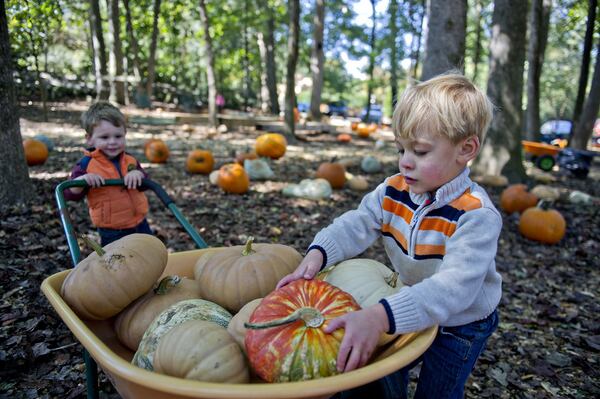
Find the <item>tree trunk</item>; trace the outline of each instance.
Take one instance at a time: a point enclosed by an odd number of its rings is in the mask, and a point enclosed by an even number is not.
[[[367,97],[366,102],[366,106],[365,121],[370,121],[370,114],[371,100],[373,89],[373,79],[375,59],[375,55],[376,49],[375,50],[376,32],[376,17],[375,0],[371,0],[372,16],[372,26],[370,38],[370,51],[368,71]]]
[[[481,0],[476,0],[476,19],[475,17],[476,23],[476,31],[475,46],[473,58],[473,70],[472,81],[475,82],[477,81],[478,73],[478,66],[480,61],[481,55],[481,35],[482,31],[481,22],[481,15],[482,7]]]
[[[250,94],[251,79],[249,67],[249,58],[248,17],[248,0],[244,0],[244,9],[242,23],[243,21],[243,30],[242,34],[243,40],[243,47],[244,51],[243,56],[244,83],[245,86],[244,91],[244,111],[248,111],[249,106]]]
[[[209,125],[212,127],[216,127],[218,123],[216,105],[215,101],[217,92],[216,87],[216,80],[214,68],[214,62],[212,46],[212,39],[210,33],[210,23],[206,8],[205,0],[199,0],[200,15],[205,37],[205,53],[207,65],[207,75],[208,97],[208,106],[209,104],[208,115]]]
[[[266,18],[266,23],[258,33],[258,44],[262,62],[264,67],[262,71],[261,80],[261,95],[263,99],[263,103],[262,107],[265,112],[269,109],[272,114],[278,115],[280,111],[277,92],[276,66],[274,52],[275,45],[274,42],[274,19],[272,10],[268,2],[258,2]]]
[[[397,0],[390,0],[389,8],[390,22],[390,27],[389,25],[390,33],[389,43],[390,49],[390,75],[391,97],[391,109],[394,110],[398,95],[398,66],[397,47],[398,27],[397,22],[398,8],[398,4]]]
[[[582,109],[588,82],[589,68],[591,56],[591,49],[593,45],[593,39],[594,27],[596,18],[597,0],[589,0],[588,14],[586,27],[586,31],[582,56],[582,60],[580,70],[579,82],[577,95],[573,113],[571,131],[571,136],[574,134]]]
[[[419,23],[418,28],[414,28],[413,37],[411,40],[411,44],[412,58],[413,62],[410,77],[416,79],[418,69],[420,60],[421,44],[421,40],[423,29],[423,24],[426,11],[426,4],[425,0],[421,0],[421,12],[418,19]],[[414,47],[413,41],[417,42],[416,43],[416,50]],[[412,1],[411,4],[412,7]]]
[[[480,154],[473,164],[473,171],[478,174],[498,175],[503,174],[512,182],[522,181],[525,177],[525,171],[522,162],[521,127],[522,112],[521,108],[523,84],[523,75],[525,52],[525,35],[527,24],[527,2],[520,0],[495,0],[492,20],[492,34],[490,46],[490,70],[488,80],[487,94],[491,101],[499,110],[495,116],[490,127],[487,138],[483,144]]]
[[[296,104],[295,93],[295,72],[298,58],[299,48],[299,23],[300,9],[299,0],[289,0],[289,29],[287,49],[286,82],[284,118],[286,135],[291,142],[295,142],[295,129],[294,108]]]
[[[600,41],[597,46],[596,59],[590,91],[583,107],[583,110],[578,120],[577,126],[571,141],[571,146],[577,149],[586,150],[588,142],[592,133],[593,128],[600,109]]]
[[[321,118],[320,106],[322,94],[324,71],[324,45],[323,41],[324,33],[325,9],[325,4],[324,0],[316,0],[315,5],[315,14],[313,18],[313,45],[311,57],[312,87],[310,109],[310,115],[313,120],[320,120]]]
[[[19,112],[16,94],[16,89],[14,80],[7,19],[4,0],[0,0],[0,93],[0,141],[0,186],[0,205],[13,205],[25,202],[31,195],[31,185],[28,174],[28,169],[26,164],[19,124]]]
[[[108,74],[106,52],[105,44],[103,34],[101,14],[98,0],[90,0],[89,15],[89,19],[92,43],[93,62],[96,86],[96,100],[106,100],[109,96],[109,92],[105,80]]]
[[[544,60],[544,56],[548,35],[548,29],[552,0],[532,0],[530,12],[528,56],[527,99],[526,119],[525,128],[525,137],[531,141],[539,141],[540,137],[540,78]]]
[[[108,9],[109,19],[108,17],[109,29],[112,39],[112,43],[109,61],[111,79],[109,100],[121,104],[125,104],[125,89],[122,46],[121,44],[120,33],[119,0],[109,0]]]
[[[153,27],[151,40],[148,61],[148,72],[145,90],[148,98],[151,102],[155,77],[156,52],[158,35],[158,22],[160,11],[161,0],[154,0],[153,15]]]
[[[150,100],[146,98],[146,92],[143,83],[143,73],[141,69],[141,65],[139,55],[139,45],[133,29],[133,26],[129,4],[129,0],[124,0],[124,4],[126,15],[126,28],[130,43],[131,49],[129,53],[131,56],[133,72],[136,83],[136,88],[134,94],[134,99],[137,106],[141,108],[150,108]]]
[[[467,7],[467,0],[430,0],[428,12],[428,33],[426,41],[425,56],[421,78],[424,81],[443,72],[453,69],[463,70],[464,57],[465,53],[466,23]]]

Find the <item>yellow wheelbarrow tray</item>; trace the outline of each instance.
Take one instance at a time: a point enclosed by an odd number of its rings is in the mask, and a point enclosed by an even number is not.
[[[522,147],[525,153],[530,156],[533,163],[539,168],[545,171],[550,171],[556,163],[556,157],[562,149],[558,146],[545,143],[522,140]]]
[[[282,383],[268,383],[257,381],[245,384],[210,383],[172,377],[145,370],[130,363],[134,353],[119,343],[113,328],[113,320],[97,321],[82,320],[73,311],[60,295],[60,287],[71,270],[65,270],[46,278],[42,284],[41,289],[57,313],[75,336],[104,371],[116,389],[123,398],[142,398],[147,399],[170,398],[304,398],[320,397],[326,398],[338,392],[366,384],[402,368],[418,358],[433,343],[438,327],[432,327],[423,331],[400,336],[382,348],[369,365],[343,374],[309,381]],[[200,256],[210,251],[218,251],[223,248],[208,248],[170,254],[163,276],[176,274],[182,277],[193,278],[193,267]]]

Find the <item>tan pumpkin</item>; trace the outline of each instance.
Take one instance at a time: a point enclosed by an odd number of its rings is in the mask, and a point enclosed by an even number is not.
[[[194,277],[199,283],[202,297],[218,304],[235,313],[239,311],[244,305],[254,299],[264,297],[274,289],[278,281],[284,276],[294,271],[303,257],[294,248],[280,244],[253,244],[253,237],[250,237],[245,245],[232,246],[219,251],[210,256],[204,256],[199,259],[194,268]]]
[[[222,166],[219,170],[217,181],[217,185],[223,189],[226,193],[242,194],[248,191],[250,182],[248,174],[242,166],[236,163],[230,163]]]
[[[144,295],[133,302],[118,315],[115,321],[115,330],[118,340],[130,349],[136,351],[145,332],[151,323],[159,314],[170,306],[182,300],[200,298],[198,283],[194,280],[178,277],[180,276],[166,276],[151,290]]]
[[[244,342],[247,331],[247,329],[243,324],[248,322],[252,313],[261,302],[262,298],[258,298],[249,302],[242,307],[232,318],[227,328],[228,333],[232,336],[242,349],[245,353],[245,346]]]
[[[540,206],[527,208],[521,215],[519,221],[519,230],[522,235],[532,240],[550,244],[558,243],[564,236],[566,232],[566,222],[561,213],[554,209],[545,209]]]
[[[187,157],[186,162],[186,168],[189,173],[209,174],[213,170],[214,164],[214,158],[212,152],[207,150],[197,149],[190,152]]]
[[[317,170],[315,176],[318,178],[322,178],[328,181],[334,189],[342,189],[346,181],[345,168],[341,163],[333,162],[325,162],[320,165]]]
[[[513,184],[504,189],[500,197],[500,206],[506,213],[511,214],[515,212],[522,212],[527,208],[535,206],[539,200],[537,196],[527,191],[527,186],[524,184]]]
[[[93,244],[95,251],[79,263],[69,274],[64,281],[61,288],[61,295],[70,307],[82,318],[96,320],[104,320],[116,315],[131,303],[151,289],[164,270],[167,262],[168,254],[166,247],[158,238],[147,234],[131,234],[109,244],[102,248],[97,244]]]
[[[255,148],[256,154],[260,157],[268,157],[272,159],[276,159],[280,158],[285,154],[287,147],[287,142],[286,138],[282,134],[276,133],[267,133],[259,136],[256,140],[255,144]]]
[[[23,147],[27,164],[28,166],[43,165],[48,158],[49,152],[47,145],[43,142],[39,140],[33,139],[27,139],[23,141]]]
[[[165,142],[159,139],[152,139],[147,142],[145,146],[145,155],[148,160],[152,163],[165,163],[169,157],[170,154],[169,149]]]
[[[154,371],[175,377],[217,383],[245,383],[249,381],[249,370],[240,347],[223,327],[211,322],[199,320],[190,320],[173,328],[163,336],[159,343],[154,356]]]

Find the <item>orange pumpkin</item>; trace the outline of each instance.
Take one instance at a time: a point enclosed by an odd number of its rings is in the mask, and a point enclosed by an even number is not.
[[[343,187],[345,183],[346,179],[345,172],[345,168],[342,164],[334,162],[325,162],[320,165],[315,175],[318,178],[322,178],[328,181],[334,189],[339,189]]]
[[[368,138],[369,136],[372,132],[370,126],[362,122],[358,124],[356,130],[358,136],[362,138]]]
[[[511,214],[515,212],[519,212],[521,213],[528,208],[533,207],[537,204],[539,198],[535,195],[527,191],[527,186],[524,184],[513,184],[504,189],[500,198],[500,206],[506,213]]]
[[[27,139],[23,141],[23,145],[26,161],[28,166],[31,166],[44,164],[48,157],[49,152],[47,146],[41,141],[33,139]]]
[[[144,147],[145,151],[145,155],[148,160],[153,163],[165,163],[167,160],[170,154],[168,146],[160,139],[151,139],[146,143]]]
[[[235,160],[235,162],[243,166],[246,159],[251,160],[257,159],[258,157],[256,153],[252,152],[243,152],[245,153],[240,153],[236,155]]]
[[[249,177],[244,168],[240,165],[236,163],[230,163],[222,166],[219,170],[217,183],[226,193],[242,194],[248,191],[249,187]]]
[[[261,135],[256,139],[255,148],[256,154],[261,157],[268,157],[272,159],[277,159],[281,157],[285,154],[287,146],[287,142],[286,138],[282,134],[276,133],[267,133]]]
[[[352,139],[352,138],[349,134],[345,133],[342,133],[337,136],[337,141],[339,142],[346,143],[351,141]]]
[[[351,125],[351,129],[352,131],[356,131],[358,127],[358,124],[360,123],[356,122],[352,122]]]
[[[206,150],[197,149],[190,152],[188,155],[186,162],[186,169],[191,173],[209,174],[213,170],[214,164],[214,157],[210,151]]]
[[[558,243],[564,237],[566,230],[566,222],[561,213],[554,209],[544,209],[538,206],[527,208],[521,215],[519,222],[519,230],[522,235],[532,240],[550,244]]]

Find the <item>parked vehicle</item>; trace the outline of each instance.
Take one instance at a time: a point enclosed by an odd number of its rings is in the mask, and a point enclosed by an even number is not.
[[[297,108],[299,112],[305,113],[308,112],[310,107],[308,103],[300,102],[297,103]]]
[[[368,123],[375,123],[380,124],[383,116],[383,110],[381,105],[377,104],[371,104],[369,112],[369,116],[367,120],[367,110],[365,107],[360,114],[360,118],[363,122]]]
[[[329,116],[335,115],[338,115],[343,117],[347,117],[348,112],[348,108],[346,103],[343,101],[334,101],[327,104],[328,108],[327,112],[324,113]]]
[[[552,143],[554,140],[559,139],[563,140],[568,138],[571,130],[572,122],[568,120],[548,120],[542,124],[540,129],[541,137],[541,141],[547,143]]]

